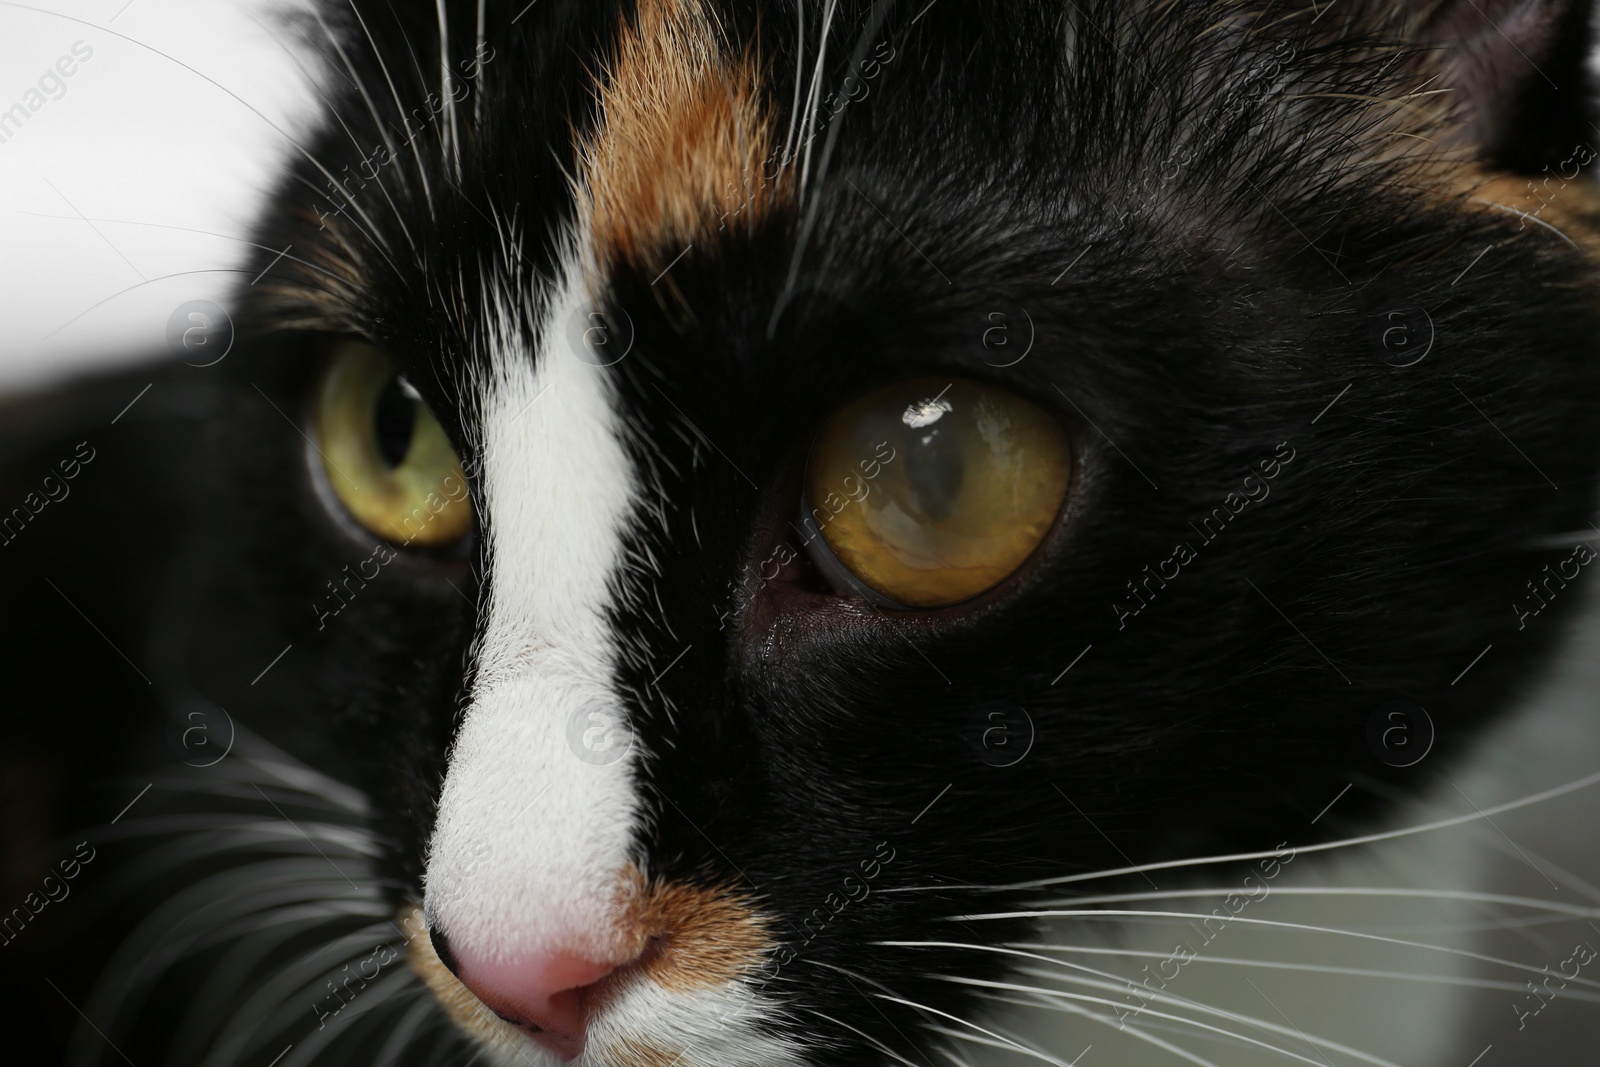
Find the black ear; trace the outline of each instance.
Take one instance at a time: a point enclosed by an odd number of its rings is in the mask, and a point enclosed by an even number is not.
[[[1439,0],[1421,16],[1420,29],[1425,43],[1438,49],[1446,67],[1449,86],[1458,96],[1466,136],[1486,163],[1506,169],[1533,172],[1572,154],[1576,146],[1600,143],[1592,105],[1590,59],[1592,0]]]

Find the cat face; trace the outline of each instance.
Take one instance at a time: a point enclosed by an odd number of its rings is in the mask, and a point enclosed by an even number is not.
[[[247,296],[255,347],[223,366],[234,396],[217,440],[234,473],[226,499],[252,567],[239,596],[294,652],[235,702],[243,717],[290,732],[371,797],[387,894],[415,970],[462,1030],[500,1062],[835,1064],[900,1061],[931,1027],[969,1038],[982,984],[1008,973],[1000,946],[1032,928],[1014,913],[1064,892],[1053,883],[1215,853],[1293,854],[1310,813],[1352,776],[1396,778],[1367,744],[1371,714],[1396,697],[1432,708],[1441,753],[1462,745],[1528,675],[1556,628],[1523,633],[1514,614],[1535,537],[1584,526],[1593,502],[1597,357],[1589,194],[1546,178],[1536,205],[1510,168],[1584,169],[1555,100],[1545,138],[1512,137],[1495,74],[1425,46],[1462,35],[1365,5],[1265,19],[1236,4],[771,8],[681,0],[618,5],[542,2],[525,9],[324,12],[350,83],[262,229],[264,279]],[[1478,95],[1465,112],[1427,94],[1430,77]],[[1545,11],[1517,39],[1549,45]]]

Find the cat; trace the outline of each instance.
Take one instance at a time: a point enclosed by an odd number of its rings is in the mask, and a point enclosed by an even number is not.
[[[7,727],[11,1002],[43,1063],[579,1065],[598,1067],[986,1064],[1585,1064],[1600,1036],[1600,902],[1584,805],[1596,778],[1587,602],[1600,452],[1600,229],[1586,3],[934,0],[930,3],[546,0],[529,3],[323,2],[269,15],[266,26],[304,56],[326,112],[312,135],[285,134],[285,166],[226,312],[187,311],[162,365],[70,383],[7,417],[4,532],[13,720]]]

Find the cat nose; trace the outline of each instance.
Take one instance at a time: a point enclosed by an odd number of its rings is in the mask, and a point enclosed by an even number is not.
[[[452,952],[438,931],[431,934],[441,960],[476,997],[505,1021],[517,1027],[563,1060],[573,1060],[582,1053],[586,1037],[590,993],[596,985],[630,961],[602,961],[567,953],[551,953],[513,962],[476,959],[469,954]]]

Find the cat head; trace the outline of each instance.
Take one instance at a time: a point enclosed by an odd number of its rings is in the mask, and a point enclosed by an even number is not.
[[[1442,759],[1519,691],[1558,629],[1530,593],[1537,539],[1587,525],[1597,460],[1596,222],[1581,3],[1459,4],[1001,3],[762,5],[704,0],[541,3],[329,7],[300,28],[333,47],[330,114],[264,223],[247,317],[255,348],[221,367],[238,388],[221,447],[238,458],[234,510],[257,568],[244,597],[294,652],[232,704],[251,721],[309,723],[348,778],[371,793],[413,965],[459,1025],[503,1062],[815,1064],[901,1061],[911,1032],[981,1038],[969,1021],[1036,906],[1078,878],[1113,887],[1149,865],[1242,851],[1272,862],[1317,839],[1306,817],[1350,780],[1405,781],[1368,739],[1373,714],[1397,699],[1430,711]]]

